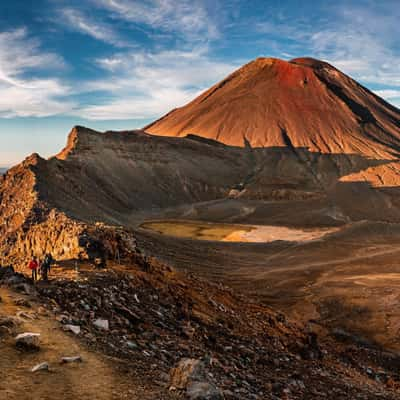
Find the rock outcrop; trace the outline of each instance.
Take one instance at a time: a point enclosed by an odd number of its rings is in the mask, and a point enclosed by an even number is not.
[[[62,200],[60,190],[62,186],[54,186],[45,176],[50,173],[48,162],[37,155],[33,155],[17,166],[10,170],[0,183],[0,265],[9,265],[20,266],[34,255],[41,257],[50,252],[56,259],[93,258],[96,254],[90,254],[90,250],[97,241],[104,243],[104,250],[109,256],[122,255],[134,251],[135,243],[131,233],[125,230],[100,224],[90,223],[67,214],[59,207],[51,201],[51,196],[46,196],[47,192],[55,191],[54,196],[59,195],[60,203]]]

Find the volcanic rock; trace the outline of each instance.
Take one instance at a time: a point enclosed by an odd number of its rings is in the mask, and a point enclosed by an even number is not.
[[[80,326],[76,325],[75,325],[68,324],[64,326],[64,330],[69,331],[77,335],[79,334],[81,330]]]
[[[4,335],[8,335],[12,334],[16,326],[17,326],[19,322],[16,318],[8,316],[0,316],[0,336]]]
[[[216,398],[223,392],[226,399],[254,399],[283,398],[287,392],[294,398],[320,398],[322,393],[334,392],[335,398],[375,398],[382,392],[386,399],[398,398],[387,389],[384,382],[391,382],[394,388],[399,388],[398,357],[369,348],[343,345],[315,336],[279,313],[253,302],[228,288],[174,270],[151,258],[145,258],[141,263],[131,262],[123,273],[118,266],[102,271],[92,271],[76,280],[54,279],[45,285],[38,285],[39,301],[45,304],[57,304],[61,315],[81,325],[81,334],[75,338],[94,350],[110,356],[110,360],[121,359],[128,369],[161,390],[177,389],[157,398],[200,396]],[[132,323],[121,313],[120,304],[141,318]],[[109,331],[101,330],[93,325],[94,317],[109,321]],[[374,381],[368,373],[367,368],[379,373],[386,380]],[[189,325],[195,330],[189,337],[184,331]],[[82,304],[82,298],[94,311],[88,312]],[[135,293],[140,300],[140,304],[136,302]]]
[[[18,335],[15,337],[16,346],[20,348],[31,349],[39,349],[40,343],[40,334],[38,333],[25,332]]]
[[[190,359],[182,359],[175,368],[172,369],[170,375],[171,377],[170,382],[171,388],[180,389],[186,389],[190,382],[195,381],[200,381],[205,379],[205,367],[204,363],[200,360]]]
[[[179,361],[178,365],[171,370],[170,375],[170,390],[184,390],[188,399],[195,400],[219,400],[223,398],[222,393],[217,389],[213,383],[207,381],[207,377],[204,362],[194,359],[183,359]]]
[[[192,382],[188,387],[186,392],[187,396],[190,400],[221,400],[224,398],[221,392],[213,385],[207,382]]]
[[[109,330],[109,322],[108,320],[100,319],[95,319],[97,320],[93,321],[93,325],[100,329],[105,330]]]

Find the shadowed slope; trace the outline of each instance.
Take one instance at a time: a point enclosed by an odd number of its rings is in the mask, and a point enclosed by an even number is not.
[[[31,220],[43,219],[48,210],[57,209],[74,218],[87,222],[101,221],[126,226],[131,225],[139,213],[187,204],[232,198],[248,200],[288,201],[320,199],[325,206],[351,204],[353,198],[361,193],[379,206],[382,202],[372,188],[375,182],[372,175],[371,180],[359,175],[371,168],[380,168],[392,164],[392,160],[373,160],[354,154],[323,154],[296,147],[279,147],[252,149],[222,145],[216,142],[195,138],[174,138],[149,135],[141,131],[113,132],[101,133],[77,126],[71,132],[66,148],[57,156],[47,161],[35,155],[7,173],[0,188],[1,209],[0,217],[9,230],[27,223]],[[363,209],[356,214],[375,219],[380,216],[368,209]],[[351,182],[340,182],[350,176],[360,188],[364,184],[362,191],[351,189]],[[397,218],[398,211],[395,207],[390,215]],[[349,207],[348,213],[351,217],[355,212]],[[15,207],[19,207],[21,212],[15,215]]]

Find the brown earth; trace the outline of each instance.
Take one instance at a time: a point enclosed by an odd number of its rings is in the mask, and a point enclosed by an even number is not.
[[[127,367],[122,363],[90,350],[71,336],[60,329],[59,324],[51,313],[40,305],[38,301],[32,302],[31,298],[1,287],[0,294],[2,301],[0,305],[0,317],[9,316],[14,316],[18,313],[23,312],[30,317],[19,318],[17,332],[36,332],[41,334],[41,352],[28,352],[18,351],[15,347],[13,337],[2,337],[0,344],[0,367],[3,372],[0,387],[0,397],[9,400],[26,400],[36,398],[46,400],[51,400],[56,398],[65,400],[82,399],[97,399],[101,400],[122,399],[156,399],[157,394],[151,394],[151,388],[144,386],[142,377],[140,380],[131,373],[127,372]],[[60,361],[62,357],[69,357],[78,355],[82,357],[83,362],[69,365],[61,365]],[[31,369],[42,362],[48,362],[50,366],[50,372],[45,371],[32,374]],[[31,303],[31,307],[17,306],[14,301],[24,299]]]

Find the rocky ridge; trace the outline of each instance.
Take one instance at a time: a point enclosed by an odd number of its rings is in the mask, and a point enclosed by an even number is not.
[[[134,240],[130,229],[152,212],[186,205],[230,199],[252,202],[253,209],[264,201],[306,203],[329,223],[332,215],[340,215],[340,223],[363,220],[400,221],[400,205],[397,200],[400,172],[398,153],[400,146],[400,112],[329,64],[308,58],[286,61],[261,57],[244,66],[186,106],[173,111],[158,121],[146,127],[146,131],[100,132],[77,126],[71,131],[65,149],[47,161],[35,153],[0,177],[0,248],[4,264],[20,263],[34,253],[41,255],[49,249],[60,259],[74,258],[85,252],[79,239],[83,233],[96,235],[104,228],[109,236],[113,230],[104,227],[119,227]]]
[[[58,156],[46,160],[35,154],[7,172],[0,180],[0,246],[4,264],[20,263],[34,253],[40,256],[50,249],[58,259],[74,258],[85,252],[79,244],[79,238],[84,232],[93,234],[105,230],[110,234],[116,227],[134,240],[132,230],[139,221],[155,211],[177,208],[181,206],[218,200],[230,200],[251,201],[251,207],[256,209],[266,201],[281,202],[308,203],[313,213],[318,211],[326,221],[331,220],[330,214],[341,215],[341,221],[374,220],[400,221],[400,212],[397,195],[398,162],[389,159],[379,160],[355,154],[321,154],[302,149],[282,148],[278,147],[254,149],[234,147],[192,136],[185,138],[156,137],[140,131],[99,133],[82,127],[72,129],[66,148]]]

